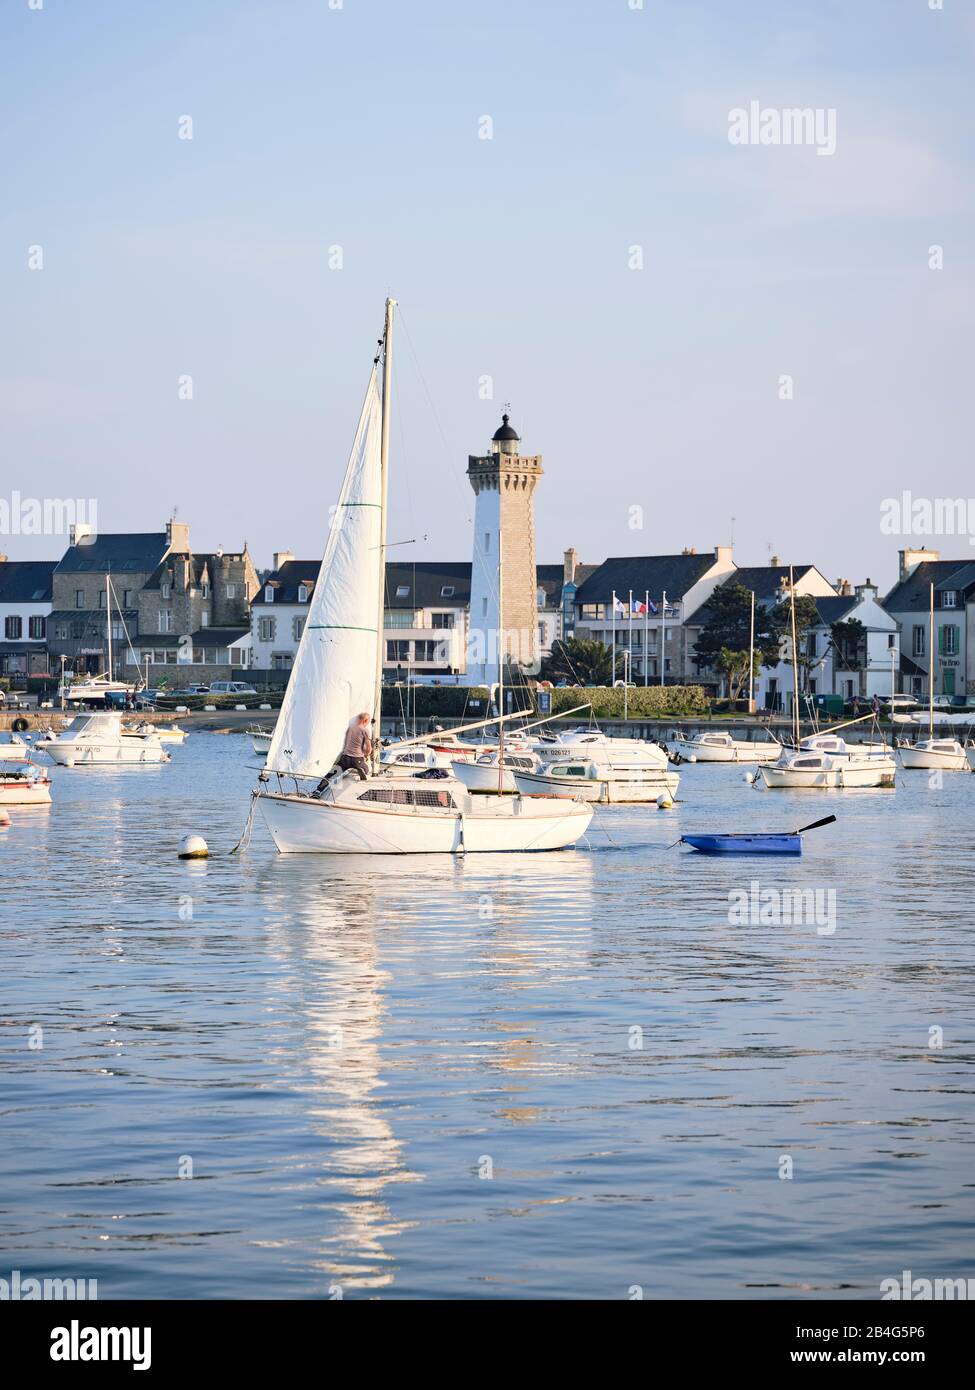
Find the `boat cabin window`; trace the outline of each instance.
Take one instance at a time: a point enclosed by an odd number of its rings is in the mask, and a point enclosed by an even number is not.
[[[820,757],[806,757],[797,759],[793,765],[797,768],[819,768],[823,766],[823,759]]]
[[[729,735],[714,734],[710,735],[702,735],[701,741],[703,745],[724,746],[731,742]]]
[[[576,776],[581,777],[586,775],[586,767],[583,765],[571,765],[566,767],[557,769],[558,775],[565,776]]]
[[[476,762],[480,765],[489,765],[493,762],[494,754],[483,754],[477,758]]]
[[[358,799],[361,801],[400,805],[419,806],[446,809],[453,808],[455,804],[452,797],[448,791],[434,788],[412,789],[388,788],[372,788],[362,793]]]

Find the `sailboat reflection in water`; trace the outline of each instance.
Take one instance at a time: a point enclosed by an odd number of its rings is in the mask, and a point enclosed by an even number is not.
[[[293,669],[256,797],[278,850],[283,853],[449,853],[559,849],[576,843],[589,826],[593,809],[586,803],[544,796],[474,797],[453,777],[431,780],[400,765],[380,771],[375,737],[372,773],[364,782],[355,770],[342,772],[335,765],[349,724],[361,710],[372,710],[375,730],[380,727],[391,359],[394,300],[388,299],[379,356],[374,361],[352,451]]]

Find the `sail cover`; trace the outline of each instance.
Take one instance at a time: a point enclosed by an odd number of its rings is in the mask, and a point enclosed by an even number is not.
[[[381,547],[381,404],[376,367],[372,372],[338,503],[333,510],[319,578],[315,585],[287,690],[268,752],[267,770],[322,777],[335,763],[342,748],[347,727],[356,714],[374,711],[380,595],[384,569]]]

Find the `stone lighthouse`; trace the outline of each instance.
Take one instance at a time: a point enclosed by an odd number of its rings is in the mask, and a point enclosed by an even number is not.
[[[485,456],[469,456],[467,475],[476,497],[474,522],[467,672],[471,684],[491,685],[497,680],[499,650],[506,654],[510,664],[533,672],[537,670],[538,650],[537,586],[532,494],[543,471],[541,455],[527,456],[519,452],[520,439],[505,413]]]

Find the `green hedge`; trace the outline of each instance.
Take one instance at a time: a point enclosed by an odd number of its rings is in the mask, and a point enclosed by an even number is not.
[[[624,714],[624,694],[628,716],[632,719],[704,714],[708,712],[708,703],[704,687],[696,686],[640,686],[624,689],[603,687],[589,688],[555,689],[551,692],[553,714],[588,702],[592,703],[594,716],[598,718],[622,718]]]
[[[474,720],[488,717],[487,689],[449,686],[419,686],[411,689],[408,711],[406,687],[385,687],[383,691],[383,715],[387,718],[402,718],[405,711],[411,719],[415,710],[418,721],[433,716]],[[709,706],[702,686],[641,686],[628,689],[626,702],[629,717],[633,719],[706,714]],[[596,718],[622,718],[624,710],[624,691],[615,687],[553,688],[551,712],[557,714],[591,702]],[[531,703],[526,691],[519,689],[516,696],[519,706]],[[587,717],[584,711],[578,717],[583,720]],[[478,707],[472,704],[475,699],[481,702]]]
[[[418,719],[434,716],[443,716],[451,718],[468,718],[473,721],[488,716],[488,690],[482,687],[433,686],[401,687],[385,686],[382,693],[382,715],[388,718],[412,717],[414,710]]]

